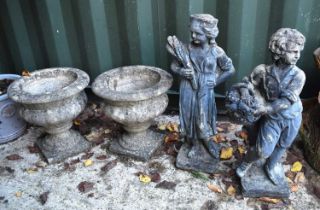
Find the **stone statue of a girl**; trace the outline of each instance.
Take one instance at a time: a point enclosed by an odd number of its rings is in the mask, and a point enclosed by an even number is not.
[[[219,146],[212,140],[212,136],[216,134],[216,115],[217,113],[215,99],[214,87],[222,83],[234,73],[234,67],[231,60],[220,47],[216,44],[215,39],[219,32],[217,26],[218,20],[211,15],[207,14],[196,14],[190,16],[190,28],[192,41],[187,45],[183,44],[174,36],[169,36],[168,39],[167,49],[175,58],[171,65],[171,70],[181,78],[180,87],[180,99],[179,103],[180,117],[180,126],[181,136],[184,137],[186,144],[185,157],[187,161],[198,159],[207,154],[213,158],[219,158]],[[177,165],[178,167],[180,159],[178,154]]]

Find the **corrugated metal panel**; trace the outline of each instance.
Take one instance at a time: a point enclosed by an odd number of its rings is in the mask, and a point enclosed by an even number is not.
[[[306,47],[298,64],[307,74],[307,83],[304,90],[304,97],[315,95],[320,88],[320,73],[315,70],[311,52],[320,45],[320,1],[316,0],[177,0],[31,0],[0,0],[0,69],[2,73],[20,73],[22,69],[32,70],[54,66],[73,66],[84,70],[90,74],[92,80],[99,74],[111,68],[126,65],[141,64],[157,66],[168,70],[171,59],[165,49],[166,36],[175,34],[186,43],[189,39],[189,15],[193,13],[210,13],[219,19],[219,26],[220,32],[217,42],[223,48],[232,59],[237,70],[236,75],[228,82],[227,86],[239,80],[251,71],[253,67],[261,63],[266,63],[270,62],[269,54],[267,50],[268,39],[275,30],[281,27],[290,27],[299,29],[307,38]],[[220,92],[223,93],[225,87],[219,87]],[[173,88],[177,89],[177,82]]]

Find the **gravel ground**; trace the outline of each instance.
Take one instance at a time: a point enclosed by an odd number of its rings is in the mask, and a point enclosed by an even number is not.
[[[112,209],[116,210],[123,209],[151,209],[203,209],[222,210],[287,209],[312,210],[320,209],[319,199],[308,188],[308,177],[306,183],[299,183],[297,191],[291,193],[290,198],[275,204],[250,198],[244,198],[240,195],[239,182],[232,173],[211,175],[180,170],[174,167],[175,154],[170,145],[166,145],[149,161],[145,163],[124,158],[109,153],[105,148],[110,138],[105,138],[102,144],[93,147],[90,151],[68,159],[62,163],[44,166],[41,155],[31,147],[37,138],[42,132],[41,128],[31,127],[25,134],[17,140],[0,146],[0,209],[52,209],[56,210],[63,209]],[[178,116],[160,116],[155,123],[160,124],[178,121]],[[239,139],[233,134],[242,127],[235,125],[224,135],[231,139]],[[314,182],[319,181],[319,176],[303,162]],[[153,180],[148,183],[140,182],[139,175],[149,175]],[[226,190],[229,182],[235,187],[237,193],[229,195]],[[208,184],[213,184],[222,189],[222,193],[213,192],[208,188]],[[224,162],[230,167],[230,171],[235,168],[236,158],[234,157],[230,160]],[[93,161],[92,165],[84,166],[85,158]],[[290,170],[290,165],[285,165],[286,170]],[[13,160],[7,160],[10,155]],[[79,191],[79,185],[82,181],[82,184]],[[19,156],[11,156],[15,153]]]

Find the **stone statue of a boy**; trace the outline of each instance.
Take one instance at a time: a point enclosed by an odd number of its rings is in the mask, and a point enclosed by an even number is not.
[[[243,177],[254,161],[261,159],[265,159],[264,169],[269,179],[277,186],[282,181],[283,177],[279,172],[276,167],[286,150],[292,143],[298,133],[302,118],[302,104],[299,96],[305,83],[306,78],[304,72],[295,65],[300,57],[300,52],[304,49],[305,38],[300,32],[295,29],[285,28],[281,28],[272,35],[269,44],[269,50],[271,51],[273,63],[270,65],[263,64],[256,67],[249,77],[245,78],[244,81],[258,91],[264,99],[265,103],[257,108],[254,113],[256,115],[261,115],[260,119],[252,126],[256,128],[256,142],[254,147],[250,148],[243,161],[236,171],[238,177]],[[240,91],[241,93],[241,98],[246,98],[249,92],[244,89]]]

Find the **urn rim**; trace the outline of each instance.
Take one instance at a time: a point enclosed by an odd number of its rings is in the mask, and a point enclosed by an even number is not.
[[[163,94],[171,87],[173,79],[171,74],[162,69],[155,67],[151,66],[139,65],[134,65],[130,66],[127,66],[115,68],[107,71],[99,75],[95,80],[92,85],[92,91],[98,96],[106,100],[111,101],[117,102],[136,101],[146,100]],[[135,69],[137,71],[144,71],[147,73],[153,72],[151,73],[155,75],[159,78],[157,80],[152,82],[145,87],[135,90],[135,89],[128,91],[118,90],[114,90],[116,89],[110,87],[109,81],[115,80],[115,77],[121,77],[122,72],[124,74],[132,71],[132,74],[134,74]],[[128,78],[133,75],[126,75],[127,79]]]
[[[90,79],[87,73],[82,70],[70,67],[54,67],[52,68],[47,68],[34,71],[30,73],[30,76],[24,76],[19,79],[15,80],[8,88],[8,96],[14,101],[24,104],[37,104],[46,103],[63,100],[79,93],[89,84]],[[58,77],[62,77],[66,80],[65,84],[48,91],[41,90],[42,85],[41,84],[32,88],[31,86],[42,80],[43,84],[46,78],[50,83],[58,80]],[[55,84],[59,84],[58,82]]]

